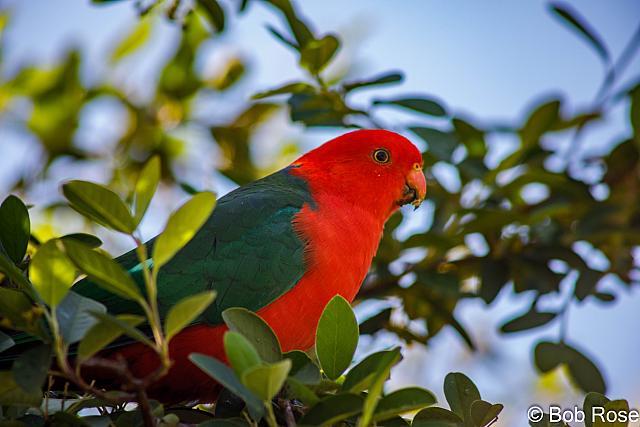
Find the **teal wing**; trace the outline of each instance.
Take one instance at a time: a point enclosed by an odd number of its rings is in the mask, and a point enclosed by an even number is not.
[[[184,297],[207,290],[216,290],[217,298],[196,322],[218,324],[222,322],[221,312],[230,307],[243,307],[256,311],[272,302],[295,286],[305,272],[304,258],[305,240],[293,229],[293,219],[305,203],[314,208],[314,203],[304,180],[289,173],[288,168],[237,189],[220,199],[212,215],[192,240],[166,265],[161,268],[158,277],[158,301],[162,318],[173,305]],[[75,286],[74,291],[104,303],[110,313],[140,313],[139,309],[135,303],[120,298],[103,290],[86,279]],[[143,290],[142,269],[133,251],[118,257],[119,263],[129,271]],[[153,246],[153,240],[148,243],[150,254]]]

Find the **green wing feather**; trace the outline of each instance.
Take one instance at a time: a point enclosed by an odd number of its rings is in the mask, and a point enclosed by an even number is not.
[[[165,316],[169,309],[182,298],[206,290],[216,290],[217,298],[196,322],[212,324],[222,323],[221,312],[230,307],[243,307],[256,311],[272,302],[295,286],[305,272],[304,259],[305,243],[293,228],[292,220],[305,203],[315,206],[304,179],[289,174],[289,168],[276,173],[237,189],[220,199],[212,215],[192,240],[166,265],[161,268],[158,277],[158,300],[161,317]],[[141,312],[136,304],[104,291],[86,279],[75,286],[74,291],[105,304],[109,312],[115,314]],[[142,269],[133,250],[116,259],[129,271],[139,285],[143,289]],[[150,254],[153,244],[153,240],[148,242]]]

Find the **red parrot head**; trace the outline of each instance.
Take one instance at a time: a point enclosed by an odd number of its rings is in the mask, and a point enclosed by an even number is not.
[[[294,165],[300,167],[302,173],[308,178],[314,192],[320,192],[349,200],[355,205],[386,218],[400,206],[410,203],[417,207],[424,200],[426,193],[426,181],[422,170],[423,162],[420,151],[406,138],[388,130],[358,130],[343,135],[327,142],[321,146],[301,157]]]

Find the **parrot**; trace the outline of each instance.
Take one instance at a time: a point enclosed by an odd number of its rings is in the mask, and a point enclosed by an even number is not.
[[[309,349],[313,346],[317,325],[326,304],[337,295],[353,301],[369,270],[382,236],[384,225],[388,218],[403,205],[412,204],[417,208],[426,196],[426,183],[421,152],[408,138],[387,130],[362,129],[345,133],[304,154],[288,166],[263,178],[242,186],[221,197],[211,215],[197,233],[159,272],[157,279],[159,312],[162,318],[180,299],[208,290],[214,290],[217,295],[212,304],[192,323],[171,339],[168,347],[172,364],[167,374],[152,384],[148,391],[150,397],[164,403],[215,401],[222,387],[188,359],[191,353],[201,353],[226,362],[222,337],[228,329],[222,318],[222,311],[232,307],[242,307],[255,312],[272,328],[284,351]],[[124,357],[133,375],[144,377],[159,367],[158,355],[143,343],[131,342],[105,351],[108,356]],[[140,310],[135,303],[117,296],[84,279],[73,286],[75,292],[104,304],[110,314],[135,313]],[[142,266],[133,250],[116,259],[143,289]],[[146,243],[149,249],[154,245],[153,239]]]

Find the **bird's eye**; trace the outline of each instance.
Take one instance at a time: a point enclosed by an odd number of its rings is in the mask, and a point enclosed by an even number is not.
[[[373,158],[377,163],[384,164],[389,162],[390,160],[390,155],[388,151],[384,149],[378,149],[373,152]]]

